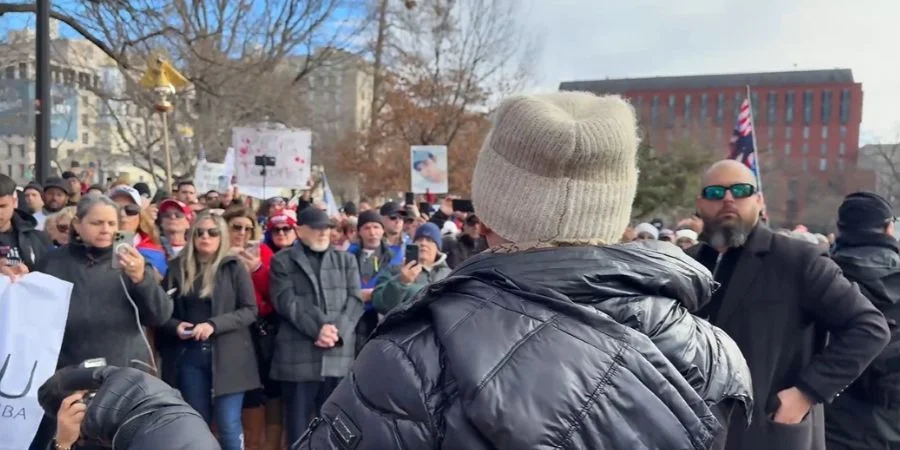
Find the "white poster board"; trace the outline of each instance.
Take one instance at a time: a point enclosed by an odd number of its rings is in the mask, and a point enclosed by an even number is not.
[[[6,369],[0,378],[0,450],[20,450],[28,448],[37,431],[44,413],[37,400],[38,389],[55,372],[65,328],[73,284],[42,273],[30,273],[12,284],[7,276],[0,276],[0,366]]]
[[[411,186],[410,192],[417,194],[431,193],[436,194],[445,194],[449,192],[448,179],[448,171],[447,146],[411,146],[410,156]]]
[[[221,193],[226,191],[230,183],[230,177],[227,172],[225,163],[214,163],[204,160],[200,160],[197,164],[194,176],[193,181],[198,193],[205,193],[209,191],[214,190]]]
[[[309,130],[286,129],[274,129],[240,127],[232,129],[235,154],[235,172],[237,185],[248,187],[270,187],[278,189],[297,189],[306,185],[310,177],[311,167],[311,134]],[[262,167],[256,164],[258,157],[274,158],[274,166],[266,167],[264,178],[262,174]]]

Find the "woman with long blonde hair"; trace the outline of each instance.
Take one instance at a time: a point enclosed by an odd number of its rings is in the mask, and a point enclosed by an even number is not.
[[[189,238],[181,254],[171,261],[162,286],[173,294],[174,308],[172,318],[160,330],[160,349],[163,361],[163,379],[180,390],[185,400],[210,423],[214,417],[218,426],[219,436],[224,450],[242,450],[243,433],[241,414],[244,392],[261,387],[249,327],[256,320],[257,308],[252,280],[246,268],[230,251],[227,224],[221,216],[205,212],[199,214],[189,232]]]

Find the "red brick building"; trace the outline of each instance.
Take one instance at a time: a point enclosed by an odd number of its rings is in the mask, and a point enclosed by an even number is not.
[[[862,84],[855,81],[850,69],[719,75],[686,76],[562,82],[559,90],[622,94],[635,106],[651,146],[665,153],[674,142],[686,140],[701,147],[718,150],[725,156],[740,106],[750,86],[755,132],[764,188],[770,213],[782,222],[822,222],[822,227],[833,221],[835,199],[851,191],[866,187],[873,182],[871,172],[857,169],[858,147],[862,110]],[[820,218],[810,214],[821,208]],[[822,204],[827,195],[829,205]]]

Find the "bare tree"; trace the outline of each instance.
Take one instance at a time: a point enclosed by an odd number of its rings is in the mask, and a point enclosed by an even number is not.
[[[51,16],[69,25],[108,56],[112,66],[122,73],[121,86],[105,86],[95,90],[103,105],[110,106],[105,113],[118,137],[109,140],[124,148],[135,165],[157,176],[164,159],[160,137],[152,131],[160,131],[159,116],[153,113],[153,95],[136,84],[146,60],[157,55],[166,58],[187,76],[193,85],[175,100],[176,108],[169,121],[175,175],[191,173],[199,149],[205,149],[211,161],[221,157],[230,143],[231,128],[270,119],[292,126],[304,125],[306,106],[302,80],[321,67],[354,50],[355,38],[365,23],[354,19],[362,0],[226,0],[215,2],[197,2],[182,0],[95,0],[91,1],[61,3],[51,12]],[[34,12],[34,5],[0,3],[0,14],[15,12]],[[192,139],[179,139],[179,130],[191,130]]]

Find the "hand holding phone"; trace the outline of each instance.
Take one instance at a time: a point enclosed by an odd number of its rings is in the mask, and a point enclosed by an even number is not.
[[[183,340],[187,340],[192,338],[194,333],[193,328],[194,330],[194,325],[190,323],[186,322],[182,322],[177,326],[177,331],[179,338]]]
[[[405,263],[414,262],[418,262],[419,258],[419,244],[407,244],[405,247]]]

